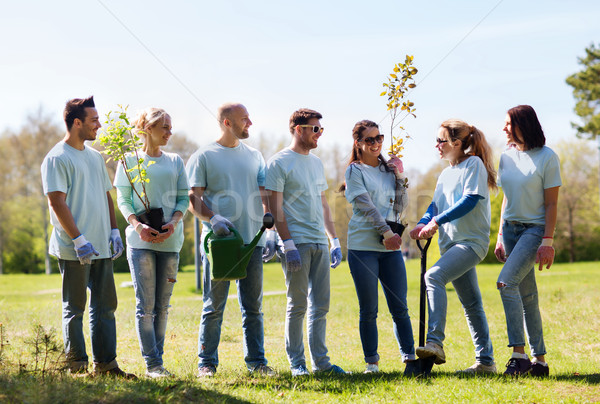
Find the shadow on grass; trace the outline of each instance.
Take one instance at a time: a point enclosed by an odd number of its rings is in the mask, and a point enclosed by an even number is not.
[[[30,374],[0,375],[0,402],[19,403],[24,402],[47,403],[98,402],[107,403],[126,403],[130,404],[139,403],[178,402],[211,403],[248,403],[250,402],[227,394],[205,388],[194,381],[172,380],[159,381],[147,379],[141,379],[134,381],[128,381],[104,377],[94,378],[90,377],[76,378],[65,375],[58,375],[48,376],[44,378]]]

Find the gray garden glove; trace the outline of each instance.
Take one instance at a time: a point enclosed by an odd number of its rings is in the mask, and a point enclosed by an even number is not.
[[[216,214],[210,218],[210,222],[213,232],[218,236],[225,236],[231,233],[229,229],[234,227],[232,223],[227,219],[220,215]]]
[[[286,270],[290,272],[296,272],[300,270],[302,265],[300,255],[292,239],[284,240],[284,250],[286,266]]]
[[[83,235],[81,235],[74,239],[73,238],[74,247],[77,257],[82,265],[91,264],[92,258],[94,256],[98,256],[99,252],[95,250],[95,249],[91,243],[87,241]]]

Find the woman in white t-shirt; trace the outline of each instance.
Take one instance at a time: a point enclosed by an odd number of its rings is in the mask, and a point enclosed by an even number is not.
[[[441,257],[425,274],[429,311],[427,342],[425,346],[416,348],[419,358],[433,358],[435,364],[446,363],[443,346],[447,307],[446,284],[451,281],[463,306],[475,348],[476,362],[463,372],[470,373],[495,373],[496,369],[488,325],[477,280],[476,265],[486,256],[489,245],[489,233],[491,217],[489,188],[496,189],[496,174],[492,164],[491,150],[482,132],[463,121],[452,119],[442,123],[438,133],[436,146],[441,158],[449,162],[450,166],[443,170],[438,179],[432,202],[424,216],[410,233],[413,239],[429,239],[439,229],[439,244]]]
[[[383,159],[381,152],[384,135],[380,134],[377,123],[367,120],[356,123],[352,131],[354,142],[351,157],[345,175],[345,184],[341,188],[347,200],[352,204],[353,214],[348,226],[348,262],[355,285],[360,308],[359,328],[366,367],[365,373],[379,372],[378,336],[377,325],[378,301],[378,283],[381,283],[393,322],[394,333],[399,345],[402,359],[406,364],[404,375],[409,376],[417,376],[419,371],[414,350],[414,341],[406,298],[407,292],[407,283],[405,266],[400,248],[402,238],[392,228],[401,216],[407,203],[404,181],[399,168],[400,160],[396,158],[389,163]]]
[[[539,263],[539,270],[550,267],[554,261],[553,237],[557,216],[557,200],[561,183],[559,159],[551,149],[545,146],[545,137],[534,109],[528,105],[520,105],[509,110],[504,125],[508,146],[501,156],[499,170],[499,184],[504,192],[500,222],[500,230],[495,250],[498,260],[505,263],[498,278],[497,284],[504,306],[509,344],[514,349],[504,374],[515,376],[526,374],[541,377],[549,375],[549,368],[545,360],[546,349],[544,343],[541,317],[539,309],[537,287],[535,278],[534,263]],[[530,361],[525,351],[525,341],[524,324],[527,331],[528,340],[534,360]]]
[[[171,118],[163,109],[149,108],[140,112],[136,120],[135,129],[144,143],[140,152],[126,156],[128,169],[136,166],[138,157],[142,158],[149,182],[143,184],[136,182],[133,187],[126,176],[135,177],[137,170],[127,173],[123,164],[119,164],[115,177],[114,184],[117,189],[117,200],[119,209],[130,225],[126,228],[127,256],[136,296],[136,308],[135,323],[141,350],[147,369],[146,376],[153,378],[167,377],[171,375],[163,365],[163,353],[170,300],[176,280],[179,264],[179,255],[184,239],[183,224],[182,220],[189,203],[187,177],[184,164],[180,156],[174,153],[166,153],[162,149],[171,137]],[[165,223],[155,224],[156,229],[141,221],[140,213],[146,212],[146,208],[142,202],[144,192],[152,209],[162,209]]]

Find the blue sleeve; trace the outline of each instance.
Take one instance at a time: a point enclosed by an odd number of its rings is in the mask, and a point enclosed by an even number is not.
[[[419,224],[428,224],[431,220],[437,213],[437,207],[435,203],[436,202],[431,202],[426,212],[418,223]]]
[[[479,195],[473,194],[463,195],[459,201],[450,208],[438,215],[434,217],[435,220],[438,225],[441,225],[459,218],[465,215],[473,209],[477,203],[479,199],[483,199],[483,197]]]

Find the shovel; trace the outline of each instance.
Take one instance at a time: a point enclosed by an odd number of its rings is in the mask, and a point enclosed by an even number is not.
[[[417,245],[421,253],[420,289],[420,310],[419,333],[419,346],[425,346],[425,335],[426,313],[427,306],[426,305],[426,294],[425,275],[427,268],[427,251],[432,239],[428,238],[424,246],[421,245],[420,240],[416,240]],[[430,357],[426,358],[418,358],[420,374],[424,376],[428,376],[433,368],[434,362],[434,357]]]

